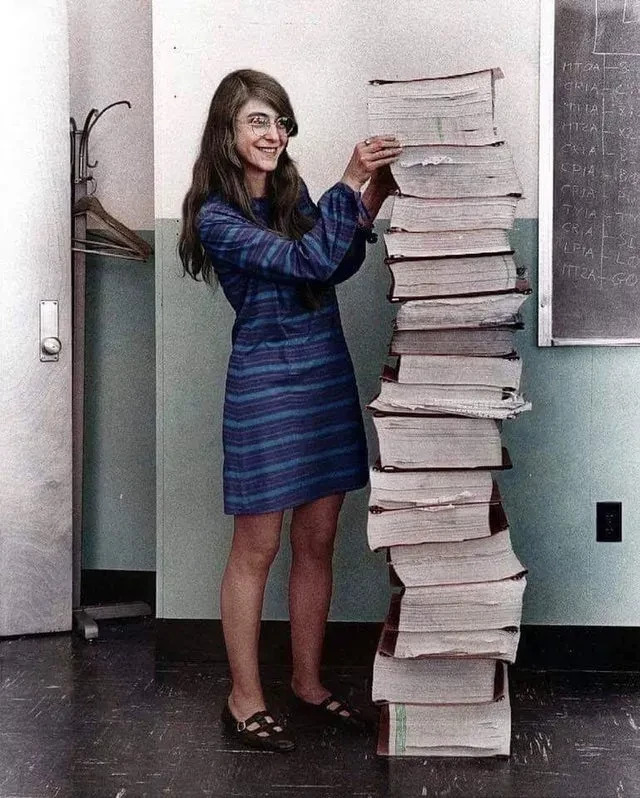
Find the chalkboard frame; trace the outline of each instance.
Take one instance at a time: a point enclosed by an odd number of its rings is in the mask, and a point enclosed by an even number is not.
[[[553,149],[554,139],[554,56],[555,34],[555,0],[540,0],[540,36],[539,101],[539,159],[538,194],[538,346],[553,346],[552,334],[552,274],[553,252],[553,193],[554,159]]]
[[[542,347],[559,346],[640,346],[640,338],[566,338],[554,337],[552,333],[553,317],[553,239],[554,149],[554,85],[555,23],[556,5],[555,0],[540,0],[540,30],[539,107],[539,127],[538,232],[538,345]]]

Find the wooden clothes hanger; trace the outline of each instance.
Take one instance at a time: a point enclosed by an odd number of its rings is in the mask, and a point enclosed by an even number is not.
[[[71,243],[81,245],[81,247],[72,247],[73,251],[101,254],[111,257],[140,260],[145,261],[153,251],[151,246],[137,234],[108,213],[97,198],[93,196],[84,196],[77,200],[73,209],[73,216],[85,214],[103,225],[96,230],[91,229],[100,240],[93,240],[73,238]],[[89,245],[98,249],[89,249]]]

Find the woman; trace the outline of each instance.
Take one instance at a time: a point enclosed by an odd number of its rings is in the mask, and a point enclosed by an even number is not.
[[[375,240],[370,227],[385,198],[396,188],[389,167],[401,151],[394,136],[377,136],[357,144],[341,179],[325,193],[315,207],[287,151],[288,140],[299,130],[287,93],[272,77],[253,70],[238,70],[224,77],[212,99],[191,186],[185,198],[179,250],[185,273],[213,284],[212,269],[236,313],[226,385],[223,425],[225,513],[234,515],[234,536],[221,588],[221,614],[233,685],[222,717],[227,729],[247,745],[286,752],[295,746],[292,734],[270,716],[265,704],[258,670],[258,643],[263,597],[268,573],[279,546],[283,510],[293,508],[291,530],[292,562],[289,589],[293,666],[291,686],[300,706],[333,723],[356,726],[362,722],[359,711],[333,696],[320,680],[320,658],[332,587],[332,555],[339,511],[346,491],[364,487],[368,479],[367,450],[353,366],[344,340],[334,286],[352,276],[364,261],[366,240]]]

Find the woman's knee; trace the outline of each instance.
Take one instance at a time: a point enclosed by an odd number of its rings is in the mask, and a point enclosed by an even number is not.
[[[292,516],[290,540],[294,559],[329,560],[333,557],[334,543],[336,534],[338,517],[344,496],[344,494],[338,494],[334,496],[325,497],[295,508]]]
[[[270,567],[279,550],[281,529],[282,512],[247,516],[236,516],[234,524],[234,535],[230,557],[239,568],[254,570],[264,570]]]
[[[326,523],[321,523],[292,526],[290,540],[293,559],[297,560],[330,561],[333,557],[336,528],[335,523]]]
[[[313,538],[301,540],[296,542],[292,539],[291,543],[293,560],[297,562],[307,562],[315,564],[328,564],[333,560],[334,546],[334,538],[332,537]]]

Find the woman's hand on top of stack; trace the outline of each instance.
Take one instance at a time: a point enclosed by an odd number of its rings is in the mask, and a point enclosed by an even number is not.
[[[388,167],[397,160],[403,150],[395,135],[381,135],[371,137],[357,144],[341,180],[356,191],[360,191],[361,187],[370,179],[380,182],[380,187],[387,188],[387,193],[392,193],[395,183]]]

